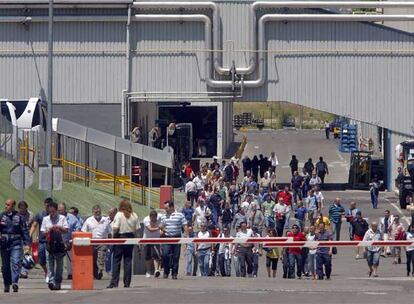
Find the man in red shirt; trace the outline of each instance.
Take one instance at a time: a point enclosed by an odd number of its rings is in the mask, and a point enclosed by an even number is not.
[[[292,247],[288,249],[289,268],[288,277],[290,279],[294,279],[295,277],[295,261],[296,263],[296,274],[298,279],[301,279],[302,273],[302,251],[300,247]],[[292,237],[294,241],[306,241],[306,238],[304,234],[300,231],[299,226],[295,224],[295,225],[292,226],[292,231],[287,234],[287,237]]]
[[[287,207],[286,219],[284,228],[287,229],[289,228],[289,224],[292,206],[292,195],[289,190],[289,186],[287,184],[284,189],[284,191],[280,191],[277,195],[278,198],[282,198],[284,202]]]

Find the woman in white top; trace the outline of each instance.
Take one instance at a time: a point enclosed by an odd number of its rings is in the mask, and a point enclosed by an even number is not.
[[[119,205],[118,211],[112,223],[112,229],[114,238],[134,238],[137,231],[140,227],[138,216],[133,212],[132,207],[129,201],[125,200],[122,200]],[[106,288],[114,288],[118,287],[120,271],[120,264],[123,257],[124,260],[124,277],[123,279],[125,288],[129,288],[132,274],[132,261],[133,245],[114,245],[113,262],[113,269],[111,282]]]
[[[200,270],[201,276],[208,276],[209,274],[209,264],[212,246],[208,243],[201,243],[196,245],[196,250],[198,257],[198,262]],[[208,230],[207,232],[207,227],[205,222],[202,222],[200,226],[200,230],[197,235],[197,238],[202,239],[206,239],[210,238],[210,234]]]

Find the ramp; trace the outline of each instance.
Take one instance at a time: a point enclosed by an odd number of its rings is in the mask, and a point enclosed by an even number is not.
[[[91,128],[75,123],[71,121],[59,118],[53,118],[53,131],[59,134],[69,137],[91,144],[124,154],[168,168],[173,168],[173,159],[174,161],[173,153],[165,151],[152,147],[137,143],[133,143],[128,140]]]

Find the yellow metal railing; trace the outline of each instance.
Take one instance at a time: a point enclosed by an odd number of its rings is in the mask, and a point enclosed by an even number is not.
[[[235,156],[236,159],[241,159],[243,153],[247,143],[247,139],[246,136],[243,136],[243,139],[241,143],[234,156]]]

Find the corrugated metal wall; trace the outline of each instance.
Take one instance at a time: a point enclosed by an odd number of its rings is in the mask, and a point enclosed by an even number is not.
[[[404,55],[398,54],[398,50],[414,50],[414,36],[389,28],[363,23],[304,22],[274,22],[267,25],[266,33],[268,53],[266,86],[256,89],[246,89],[245,101],[288,101],[324,111],[346,116],[408,134],[413,131],[412,114],[414,110],[414,61],[413,52]],[[125,83],[126,68],[125,59],[125,23],[57,23],[55,32],[56,44],[54,93],[56,103],[120,103]],[[138,53],[143,50],[154,49],[204,49],[203,25],[199,23],[133,23],[131,48],[138,51],[132,58],[132,90],[137,91],[205,91],[205,52],[175,54],[155,53]],[[46,90],[46,74],[47,24],[32,24],[28,27],[18,24],[0,24],[0,96],[12,99],[39,95],[43,97]],[[229,65],[234,58],[237,67],[247,65],[249,53],[241,51],[249,48],[249,25],[248,12],[251,2],[230,2],[219,2],[221,10],[223,48],[232,47],[236,52],[224,52],[224,65]],[[109,11],[97,10],[70,10],[70,14],[105,13],[126,14],[126,10]],[[366,50],[365,54],[349,54],[354,50]],[[394,54],[384,54],[383,50],[394,51]],[[371,50],[382,50],[376,54]]]

